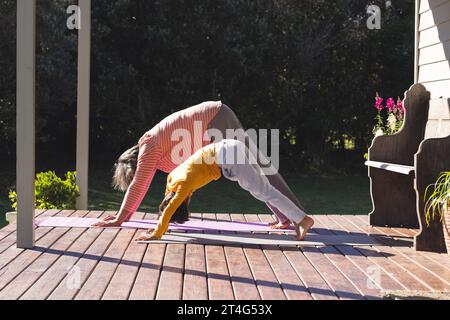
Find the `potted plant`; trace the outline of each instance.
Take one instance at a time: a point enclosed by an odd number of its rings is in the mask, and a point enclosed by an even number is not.
[[[441,173],[435,183],[428,186],[425,192],[425,219],[428,226],[431,220],[431,219],[435,219],[438,214],[442,222],[447,253],[450,255],[450,171]],[[433,192],[430,194],[429,189],[432,188]]]

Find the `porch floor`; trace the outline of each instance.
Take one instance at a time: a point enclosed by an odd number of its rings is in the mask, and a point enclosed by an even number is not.
[[[412,247],[412,237],[418,230],[399,228],[368,227],[367,216],[353,215],[316,215],[313,231],[322,234],[369,233],[383,245],[377,246],[327,246],[305,247],[251,246],[222,246],[191,244],[139,244],[132,241],[141,231],[129,229],[59,228],[40,227],[36,229],[36,248],[24,250],[16,248],[16,224],[11,224],[0,230],[0,299],[225,299],[374,299],[381,298],[386,291],[437,292],[450,290],[450,255],[415,251]],[[193,214],[193,219],[212,219],[256,222],[273,220],[270,215],[242,214]],[[42,216],[75,216],[100,217],[114,212],[88,211],[67,211],[49,210],[36,212]],[[155,219],[156,215],[147,213],[137,213],[133,218]]]

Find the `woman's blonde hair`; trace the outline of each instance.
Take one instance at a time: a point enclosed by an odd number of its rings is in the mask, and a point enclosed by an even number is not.
[[[140,146],[136,145],[131,148],[125,151],[118,159],[115,164],[113,169],[114,171],[112,182],[113,187],[117,190],[125,192],[128,188],[132,181],[136,170],[137,162],[139,151],[139,147]]]

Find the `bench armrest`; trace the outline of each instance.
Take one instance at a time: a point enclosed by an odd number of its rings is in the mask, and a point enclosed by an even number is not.
[[[369,160],[374,161],[392,163],[410,166],[414,166],[414,157],[424,137],[428,114],[430,94],[422,84],[414,84],[409,90],[405,92],[405,97],[404,101],[405,111],[404,123],[399,132],[395,134],[391,135],[378,136],[373,139],[372,144],[369,149]]]
[[[415,164],[416,168],[420,168],[420,170],[424,170],[434,176],[434,181],[442,171],[450,171],[450,135],[447,136],[440,138],[430,138],[422,141],[422,142],[419,146],[418,152],[415,155]],[[433,181],[429,183],[433,183]]]

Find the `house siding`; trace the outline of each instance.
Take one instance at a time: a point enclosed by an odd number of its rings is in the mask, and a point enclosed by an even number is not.
[[[418,82],[424,84],[427,89],[431,94],[431,98],[450,97],[450,0],[419,0],[419,5],[418,28],[417,32],[418,38],[417,46],[418,54],[417,64],[418,76]]]

